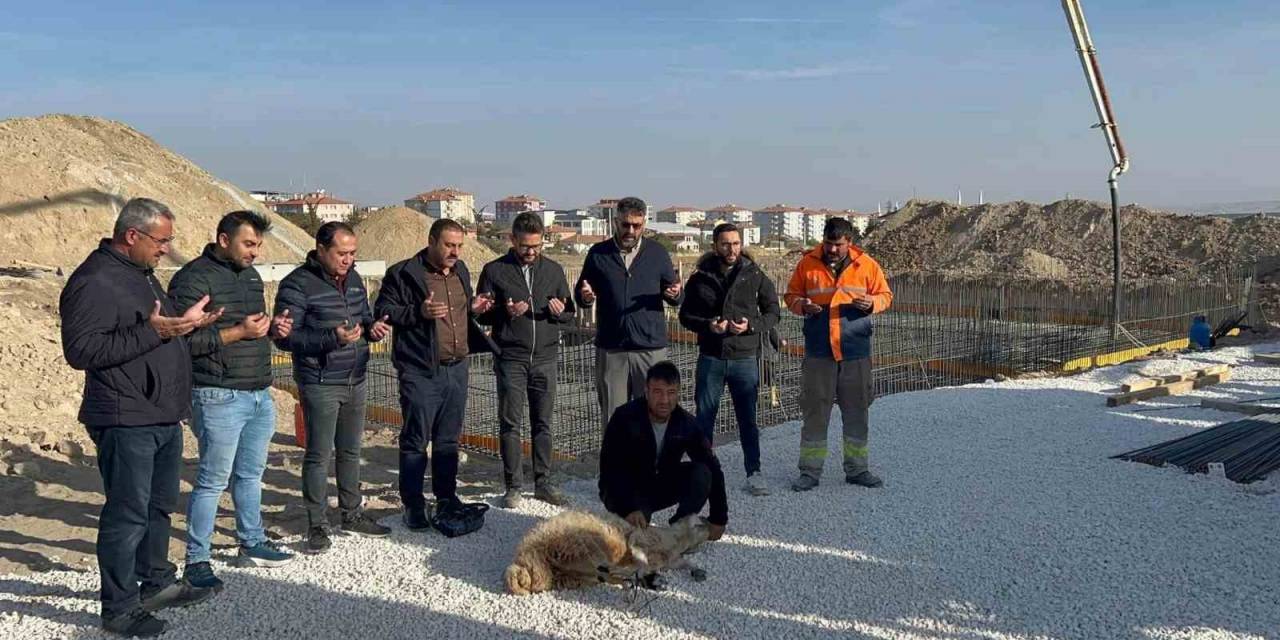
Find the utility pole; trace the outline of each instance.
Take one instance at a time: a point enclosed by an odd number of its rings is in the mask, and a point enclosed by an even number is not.
[[[1129,167],[1129,158],[1120,140],[1111,105],[1102,77],[1094,46],[1089,34],[1080,0],[1061,0],[1100,122],[1093,126],[1101,129],[1105,136],[1112,162],[1108,180],[1112,208],[1113,240],[1113,295],[1111,333],[1111,342],[1116,343],[1121,317],[1121,254],[1117,180]]]

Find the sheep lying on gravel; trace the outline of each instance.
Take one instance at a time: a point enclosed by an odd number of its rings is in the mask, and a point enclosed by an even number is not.
[[[513,562],[506,570],[504,580],[508,591],[519,596],[551,590],[580,588],[600,583],[620,584],[640,577],[648,587],[661,588],[656,575],[661,570],[690,567],[683,557],[708,539],[708,524],[697,515],[687,517],[669,527],[655,526],[637,528],[614,515],[601,515],[580,511],[567,511],[534,526],[518,544]],[[693,569],[695,576],[701,575],[700,570]]]

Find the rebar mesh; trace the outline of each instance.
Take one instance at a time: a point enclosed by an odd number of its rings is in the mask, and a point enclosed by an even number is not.
[[[872,359],[875,391],[881,395],[980,381],[998,374],[1009,375],[1033,371],[1062,371],[1081,359],[1130,348],[1150,346],[1184,338],[1192,317],[1205,314],[1213,325],[1245,310],[1247,281],[1243,273],[1195,283],[1135,283],[1125,286],[1122,341],[1113,344],[1109,325],[1111,290],[1106,286],[1080,286],[1051,281],[1006,281],[961,278],[939,275],[906,275],[889,278],[895,295],[892,309],[875,317]],[[589,314],[583,314],[563,332],[558,363],[558,389],[553,430],[557,457],[572,458],[598,451],[602,432],[594,375],[594,328]],[[757,420],[762,429],[798,418],[803,344],[800,319],[784,309],[779,331],[786,343],[776,359],[761,361],[761,387],[757,402]],[[498,431],[497,393],[492,354],[470,355],[470,384],[462,445],[472,449],[496,452]],[[387,343],[374,346],[368,381],[368,418],[372,423],[398,427],[400,419],[397,381]],[[693,378],[698,352],[693,335],[678,325],[674,308],[668,312],[670,358],[683,373],[682,405],[693,408]],[[784,292],[795,260],[777,260],[760,264]],[[717,433],[736,431],[737,420],[726,388],[715,426]],[[293,387],[287,354],[276,354],[276,383],[284,389]],[[376,278],[367,278],[371,292],[379,287]],[[578,275],[568,268],[571,284]],[[681,264],[682,276],[689,264]]]

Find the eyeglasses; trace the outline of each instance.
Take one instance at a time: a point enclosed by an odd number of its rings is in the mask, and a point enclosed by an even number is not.
[[[161,246],[172,245],[176,238],[176,236],[171,236],[167,238],[158,238],[138,228],[134,228],[132,229],[149,238]]]

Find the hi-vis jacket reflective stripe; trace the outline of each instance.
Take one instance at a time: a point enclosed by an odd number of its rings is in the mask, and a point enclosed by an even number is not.
[[[837,279],[824,261],[820,244],[802,257],[791,277],[784,298],[787,307],[796,315],[803,315],[801,300],[805,298],[824,308],[824,312],[804,319],[805,353],[807,357],[830,357],[836,360],[854,360],[871,356],[872,314],[881,313],[890,307],[893,297],[883,270],[875,260],[857,247],[850,247],[850,263]],[[860,298],[869,298],[873,306],[869,313],[857,310],[851,303]]]

